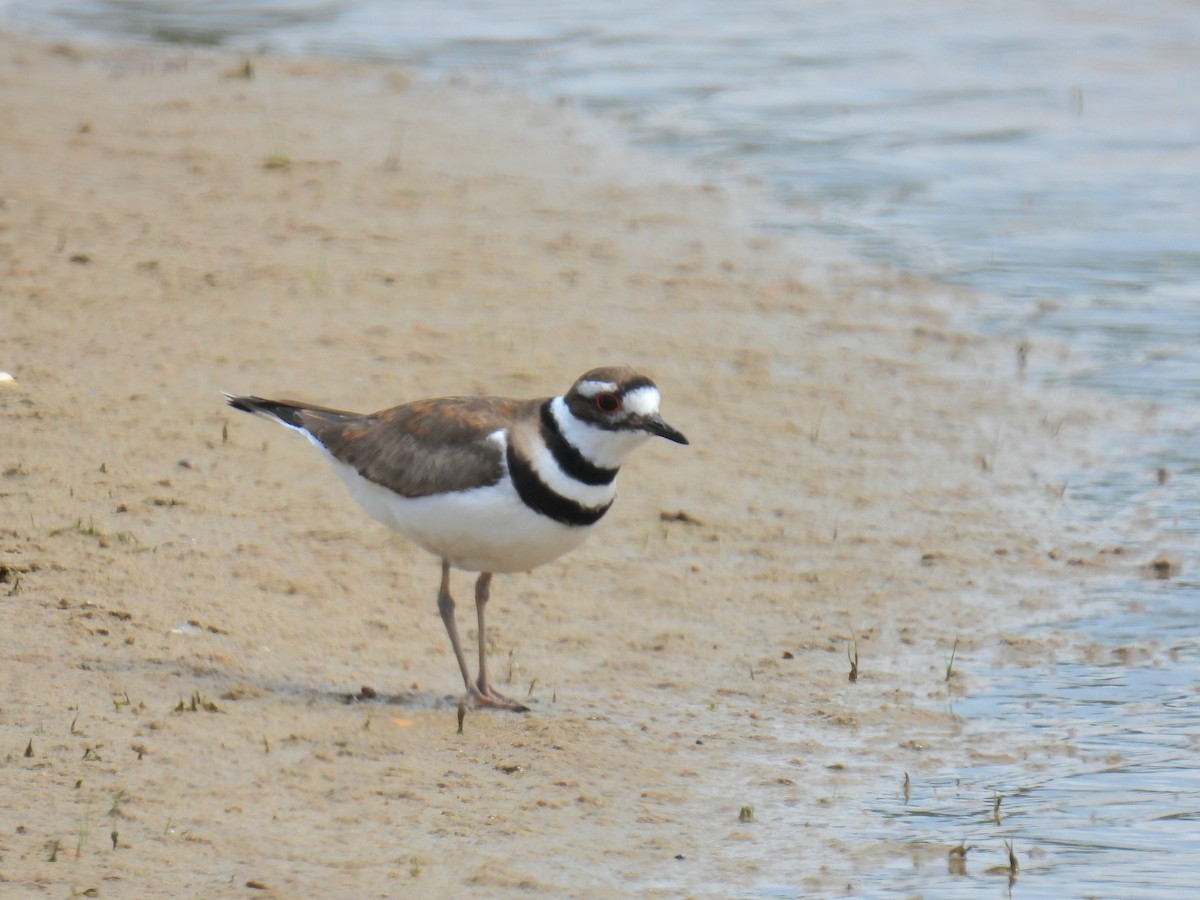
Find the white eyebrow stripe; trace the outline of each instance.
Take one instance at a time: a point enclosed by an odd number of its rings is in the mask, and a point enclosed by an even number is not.
[[[586,397],[593,397],[602,392],[617,392],[618,386],[614,383],[610,382],[590,381],[585,381],[579,382],[577,386],[578,393]]]

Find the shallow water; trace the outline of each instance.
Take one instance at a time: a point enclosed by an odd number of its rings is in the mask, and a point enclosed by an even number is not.
[[[688,161],[714,178],[763,182],[778,202],[761,228],[838,237],[864,257],[892,262],[983,291],[982,328],[1031,339],[1037,377],[1155,401],[1174,411],[1170,431],[1148,436],[1103,471],[1072,477],[1065,504],[1073,520],[1103,528],[1133,550],[1152,546],[1182,563],[1181,577],[1107,584],[1080,605],[1089,612],[1069,623],[1098,647],[1093,660],[971,672],[987,689],[954,704],[970,735],[1007,734],[1030,750],[1016,760],[959,770],[879,798],[880,833],[914,847],[967,842],[966,874],[949,874],[944,856],[907,855],[860,883],[869,892],[951,897],[1008,895],[1008,876],[985,871],[1005,861],[1004,839],[1012,840],[1022,867],[1011,892],[1190,897],[1200,861],[1200,777],[1195,766],[1200,675],[1200,587],[1190,571],[1200,519],[1200,466],[1193,451],[1200,436],[1200,91],[1200,16],[1190,2],[1034,2],[961,4],[932,0],[892,8],[860,0],[797,4],[763,0],[733,6],[673,0],[652,5],[615,0],[600,7],[543,2],[224,2],[0,0],[2,21],[67,32],[402,60],[436,75],[464,70],[547,97],[564,96],[617,121],[638,145]],[[1068,361],[1039,357],[1040,338],[1064,339],[1074,350]],[[763,895],[796,896],[786,884]],[[1037,742],[1070,752],[1038,753]]]
[[[1179,675],[1200,665],[1200,645],[1193,633],[1171,640],[1149,659],[1131,664],[1118,652],[1103,662],[1050,664],[1027,669],[990,671],[988,691],[957,702],[954,708],[967,722],[966,736],[1007,737],[1020,761],[963,768],[912,786],[910,799],[890,798],[875,808],[908,843],[944,843],[951,834],[968,845],[966,872],[950,876],[944,855],[917,867],[897,861],[889,888],[919,890],[926,896],[994,896],[998,875],[987,870],[1005,863],[1005,840],[1012,841],[1020,863],[1016,884],[1042,893],[1058,887],[1069,896],[1193,897],[1196,867],[1200,860],[1200,772],[1192,764],[1200,739],[1194,727],[1200,708],[1198,689]],[[1085,631],[1131,631],[1129,618],[1118,611],[1106,621],[1091,619],[1069,623]],[[1127,636],[1139,647],[1157,623],[1143,620]],[[1173,630],[1179,625],[1170,609],[1160,617]]]
[[[432,74],[470,70],[548,97],[563,96],[618,118],[636,142],[726,175],[743,174],[767,182],[781,206],[765,227],[843,236],[862,254],[972,285],[995,298],[986,315],[995,328],[1061,336],[1089,352],[1085,369],[1058,375],[1113,390],[1155,396],[1200,387],[1194,308],[1200,279],[1200,93],[1185,88],[1200,82],[1200,18],[1185,0],[1160,0],[1131,7],[1115,0],[973,3],[969,17],[951,0],[927,0],[890,9],[866,0],[796,4],[760,0],[736,6],[676,0],[653,4],[616,0],[597,8],[532,0],[523,3],[342,0],[171,2],[167,0],[8,0],[0,5],[9,20],[114,35],[407,61]]]

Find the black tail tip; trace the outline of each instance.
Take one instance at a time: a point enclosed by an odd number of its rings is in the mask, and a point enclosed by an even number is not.
[[[261,402],[260,398],[248,396],[242,396],[225,393],[224,395],[229,406],[238,410],[250,413],[258,413],[261,409]]]

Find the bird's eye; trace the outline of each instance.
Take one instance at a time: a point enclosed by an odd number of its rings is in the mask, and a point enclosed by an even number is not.
[[[617,394],[610,392],[603,392],[596,395],[595,400],[595,405],[599,411],[610,414],[618,411],[621,407],[621,399]]]

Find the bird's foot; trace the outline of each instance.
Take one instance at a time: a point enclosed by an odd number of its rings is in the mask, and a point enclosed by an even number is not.
[[[481,687],[472,685],[469,695],[469,705],[475,709],[487,708],[498,709],[516,712],[529,712],[530,708],[493,690],[490,686],[485,684]]]

